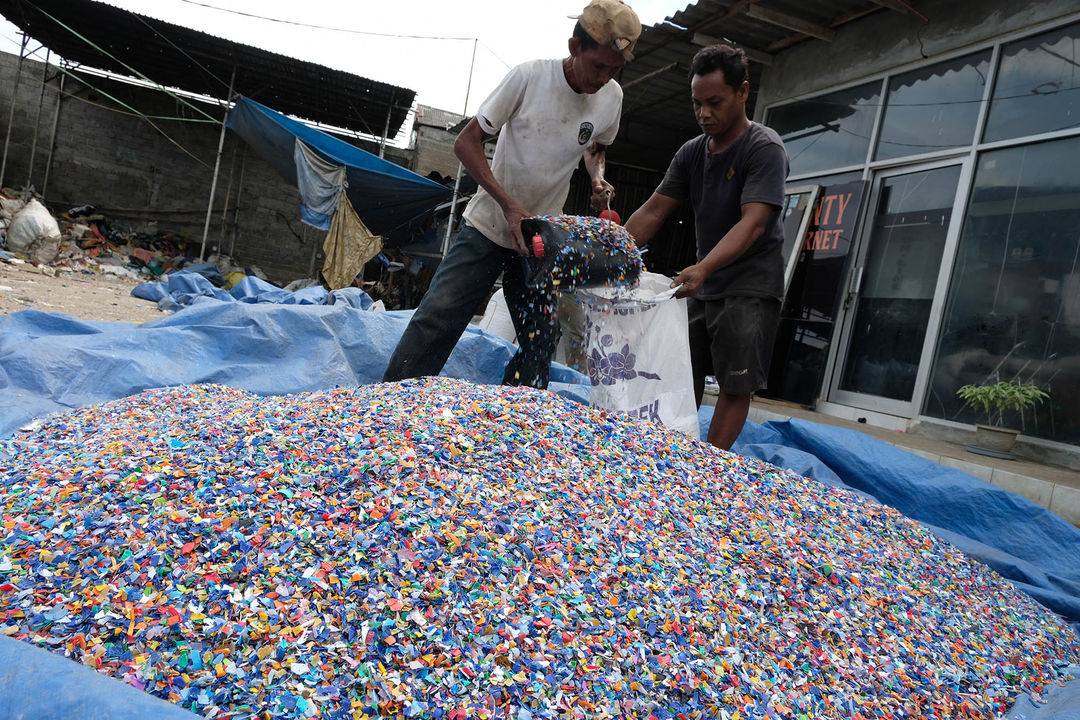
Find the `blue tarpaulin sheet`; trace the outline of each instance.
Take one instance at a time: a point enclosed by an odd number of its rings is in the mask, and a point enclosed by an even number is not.
[[[358,309],[367,310],[374,304],[370,296],[358,288],[350,287],[329,291],[318,285],[294,291],[288,291],[253,276],[245,277],[228,290],[216,286],[203,274],[185,271],[170,272],[163,281],[142,283],[131,290],[134,296],[157,303],[160,310],[172,312],[181,308],[207,301],[215,301],[288,305],[324,305],[345,304]]]
[[[0,438],[5,438],[33,418],[131,395],[150,388],[199,383],[218,383],[262,394],[283,394],[378,382],[412,311],[373,312],[359,310],[344,302],[331,305],[269,304],[219,300],[199,295],[199,301],[170,316],[142,324],[86,322],[65,315],[29,310],[0,317]],[[459,342],[443,371],[448,375],[488,384],[497,384],[514,349],[510,342],[471,326]],[[588,387],[583,376],[559,364],[552,369],[552,389],[571,400],[588,401]]]
[[[240,95],[227,120],[227,126],[236,133],[293,185],[297,185],[297,170],[294,157],[296,141],[300,140],[326,160],[346,167],[346,193],[357,214],[373,234],[387,236],[398,230],[410,227],[439,204],[450,199],[453,193],[450,188],[286,116]]]
[[[198,300],[173,315],[142,324],[88,322],[32,309],[0,317],[0,438],[6,438],[33,419],[74,408],[104,402],[155,387],[199,383],[219,383],[262,394],[291,393],[378,382],[411,312],[370,312],[346,302],[276,304],[269,296],[253,299],[269,289],[255,283],[224,300],[207,281],[170,279],[164,285],[146,284],[141,291],[178,303],[179,296],[194,293]],[[945,468],[864,434],[826,425],[793,420],[784,422],[748,423],[733,450],[794,470],[803,475],[869,495],[919,521],[1071,621],[1080,620],[1080,530],[1040,506],[958,470]],[[498,382],[514,348],[502,339],[470,326],[453,352],[443,374],[489,384]],[[0,659],[0,686],[13,708],[21,697],[44,720],[70,716],[41,707],[54,689],[11,675],[21,663]],[[1038,707],[1022,697],[1009,716],[1031,720],[1080,718],[1080,689],[1075,681],[1051,695],[1052,702]],[[562,366],[553,367],[552,389],[564,396],[587,403],[588,386],[584,377]],[[707,427],[711,407],[703,407],[698,419]],[[134,712],[110,716],[122,720],[144,716]]]
[[[1080,623],[1080,529],[1038,504],[959,470],[946,467],[857,431],[795,419],[747,424],[732,450],[759,459],[830,485],[841,486],[873,498],[918,521],[971,556],[983,562],[1048,607],[1074,623]],[[704,406],[699,414],[702,436],[706,433],[712,409]]]
[[[0,637],[0,719],[9,720],[139,720],[146,718],[157,720],[196,720],[200,717],[178,706],[140,691],[128,684],[98,673],[90,668],[34,646],[5,637]]]

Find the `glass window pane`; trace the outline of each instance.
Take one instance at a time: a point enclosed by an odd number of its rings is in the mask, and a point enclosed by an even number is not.
[[[960,173],[958,165],[884,178],[870,229],[868,249],[840,389],[907,402],[912,400],[928,323]]]
[[[824,186],[837,185],[862,179],[863,170],[854,170],[845,172],[828,175],[824,175],[806,179],[799,180],[791,184],[804,185],[820,185]]]
[[[963,384],[1015,379],[1035,383],[1052,396],[1034,410],[1005,417],[1006,423],[1026,434],[1070,444],[1080,444],[1080,162],[1080,138],[1074,138],[989,152],[981,155],[956,259],[931,387],[924,412],[931,416],[967,423],[986,422],[954,395]]]
[[[792,251],[796,244],[801,238],[799,231],[802,221],[809,209],[808,204],[813,193],[812,189],[797,193],[790,193],[785,196],[785,204],[782,211],[784,240],[782,248],[783,267],[787,267]]]
[[[971,145],[988,75],[990,55],[988,51],[940,63],[891,78],[882,128],[875,159],[888,159]]]
[[[792,176],[865,163],[872,129],[880,99],[880,82],[874,82],[810,99],[770,109],[765,123],[781,135],[790,159],[790,172]]]
[[[1076,127],[1080,125],[1080,23],[1003,46],[999,70],[983,140],[989,142]]]
[[[866,183],[856,177],[835,181],[828,179],[816,182],[823,185],[811,217],[811,221],[797,251],[796,265],[785,296],[770,369],[769,384],[762,395],[811,406],[818,397],[824,380],[829,351],[846,288],[844,279],[853,236],[858,220]]]

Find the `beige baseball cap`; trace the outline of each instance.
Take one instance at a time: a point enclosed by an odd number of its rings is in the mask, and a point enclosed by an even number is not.
[[[628,61],[633,59],[632,52],[641,33],[641,23],[635,12],[625,3],[620,0],[592,0],[576,18],[586,32],[602,47],[616,49]]]

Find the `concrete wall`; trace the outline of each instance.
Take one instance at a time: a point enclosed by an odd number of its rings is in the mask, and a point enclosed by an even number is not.
[[[433,171],[438,172],[441,176],[456,177],[459,161],[452,150],[457,134],[449,130],[463,119],[462,115],[422,105],[418,105],[414,125],[415,171],[424,176]]]
[[[29,184],[44,194],[47,206],[56,214],[77,206],[91,204],[106,216],[113,227],[149,233],[177,233],[189,238],[188,255],[199,255],[224,110],[205,102],[198,106],[216,122],[204,122],[208,117],[162,92],[91,77],[84,83],[66,77],[46,184],[51,136],[59,92],[59,71],[50,66],[48,81],[42,93],[43,63],[26,59],[16,87],[18,56],[4,53],[0,54],[0,139],[7,136],[10,112],[14,109],[3,186],[19,189]],[[208,254],[220,247],[242,265],[258,267],[272,280],[282,285],[321,267],[321,246],[325,233],[299,222],[299,193],[268,164],[254,154],[239,137],[226,133],[208,240]],[[387,146],[385,158],[409,168],[413,152]],[[377,154],[378,145],[342,138]]]
[[[832,43],[811,39],[780,52],[763,73],[754,118],[761,120],[769,104],[821,91],[839,85],[879,76],[883,73],[930,59],[1076,13],[1080,8],[1076,0],[928,0],[917,4],[918,11],[926,17],[926,21],[911,13],[904,15],[891,11],[882,11],[840,27]]]

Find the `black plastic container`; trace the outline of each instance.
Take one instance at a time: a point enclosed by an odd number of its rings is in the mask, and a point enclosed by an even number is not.
[[[568,292],[578,288],[611,285],[635,285],[643,265],[633,244],[600,237],[604,233],[626,233],[621,226],[594,218],[575,218],[567,216],[564,220],[576,226],[573,231],[555,222],[540,218],[528,218],[521,222],[522,235],[531,254],[524,258],[526,285],[535,290],[550,284],[558,292]],[[631,249],[621,249],[620,245],[629,245]]]

